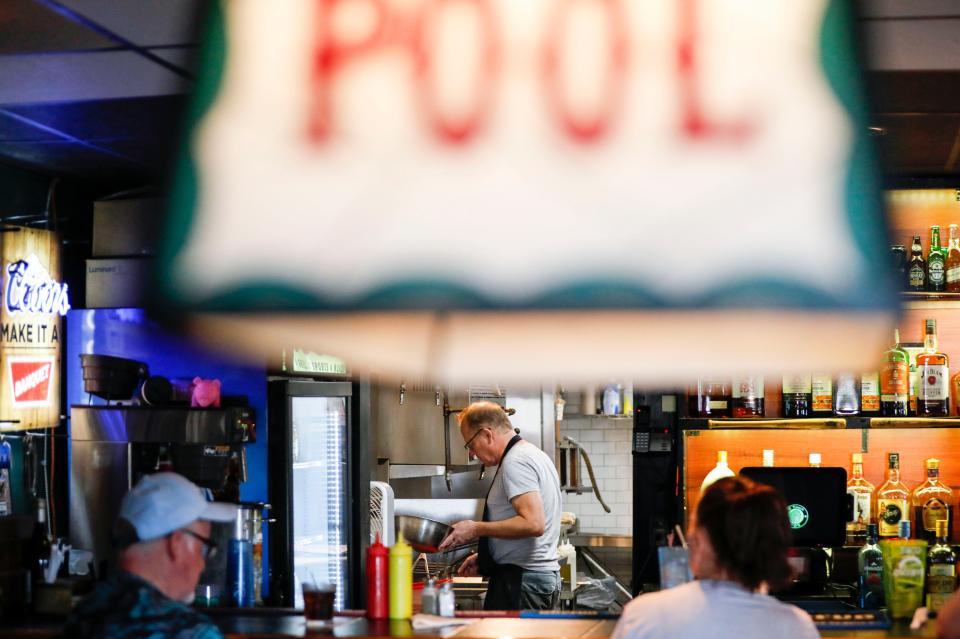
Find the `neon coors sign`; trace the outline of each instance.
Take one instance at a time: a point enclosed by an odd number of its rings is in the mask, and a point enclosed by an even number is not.
[[[56,427],[60,422],[61,318],[71,309],[68,284],[61,282],[59,240],[54,232],[37,229],[21,228],[15,233],[4,234],[0,241],[0,261],[3,279],[0,289],[3,301],[0,307],[0,431]]]

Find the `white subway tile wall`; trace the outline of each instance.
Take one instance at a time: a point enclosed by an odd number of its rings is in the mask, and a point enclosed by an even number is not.
[[[632,457],[630,453],[633,426],[631,419],[588,416],[567,415],[561,423],[561,434],[569,436],[583,445],[590,457],[601,493],[612,510],[609,514],[605,512],[591,490],[579,495],[573,493],[564,495],[564,510],[573,512],[580,518],[580,528],[582,532],[632,535],[633,494],[632,489]],[[590,483],[585,463],[580,463],[581,483],[585,485]]]

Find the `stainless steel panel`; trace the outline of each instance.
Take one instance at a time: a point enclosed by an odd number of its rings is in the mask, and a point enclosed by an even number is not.
[[[234,443],[245,441],[254,426],[254,412],[249,408],[200,409],[180,408],[155,408],[124,406],[76,406],[71,406],[71,440],[76,441],[97,441],[155,443]]]
[[[75,442],[71,443],[70,482],[70,539],[73,548],[93,550],[98,566],[101,560],[113,561],[113,549],[111,537],[112,527],[118,513],[122,498],[130,488],[128,473],[129,450],[127,443],[105,442]]]
[[[445,460],[444,441],[444,428],[449,429],[451,448],[451,464],[464,465],[469,463],[462,441],[455,416],[451,415],[445,424],[442,408],[437,402],[436,389],[406,385],[401,405],[400,400],[400,385],[377,384],[372,386],[372,417],[375,439],[376,457],[390,460],[390,464],[417,465],[443,465]],[[458,408],[465,406],[466,397],[465,393],[459,396],[453,395],[449,398],[451,407]]]

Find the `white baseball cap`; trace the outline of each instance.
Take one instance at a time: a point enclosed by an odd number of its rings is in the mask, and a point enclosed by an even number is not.
[[[236,506],[228,503],[208,501],[203,490],[181,475],[170,472],[161,472],[145,476],[124,496],[119,513],[116,540],[119,546],[123,547],[139,541],[146,541],[163,537],[190,524],[197,519],[215,522],[230,522],[235,520],[238,510]],[[121,533],[128,524],[135,532],[136,539],[129,539],[130,535]]]

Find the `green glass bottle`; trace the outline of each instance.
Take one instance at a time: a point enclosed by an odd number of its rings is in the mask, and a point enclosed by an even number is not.
[[[882,552],[878,544],[878,525],[870,522],[867,526],[867,542],[858,552],[859,588],[859,606],[864,609],[876,609],[883,606],[884,602],[883,579],[883,563]]]
[[[908,416],[910,371],[909,356],[900,346],[899,330],[895,329],[895,343],[884,355],[884,363],[881,372],[881,412],[884,417],[904,417]]]
[[[941,249],[940,242],[940,227],[934,224],[931,228],[931,241],[927,261],[927,290],[934,292],[941,292],[945,290],[945,257]]]
[[[957,557],[948,541],[948,520],[937,520],[936,527],[937,543],[930,548],[927,561],[926,594],[926,606],[928,611],[935,612],[941,609],[946,601],[953,593],[957,585],[956,568]]]

